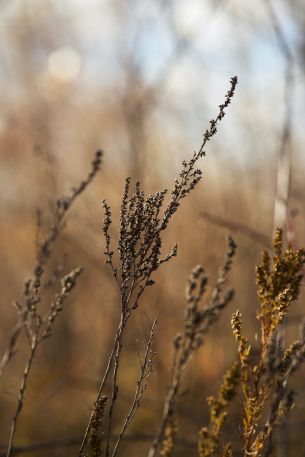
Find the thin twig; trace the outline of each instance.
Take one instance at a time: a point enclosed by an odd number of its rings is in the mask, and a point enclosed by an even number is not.
[[[256,230],[245,224],[229,219],[221,217],[217,215],[212,214],[206,211],[202,211],[199,215],[213,224],[220,227],[226,228],[230,230],[235,232],[240,233],[250,239],[260,244],[266,248],[270,248],[270,241],[268,237],[262,233]]]
[[[9,441],[7,449],[6,457],[10,457],[12,450],[12,446],[15,434],[17,422],[23,406],[25,392],[27,385],[28,380],[34,357],[38,346],[38,337],[39,327],[33,337],[29,355],[23,374],[19,392],[18,401],[15,413],[12,420]]]
[[[113,346],[110,354],[108,358],[107,364],[98,392],[96,401],[99,401],[102,397],[104,391],[105,385],[111,370],[118,341],[121,339],[123,328],[119,327],[115,336]],[[94,410],[92,410],[91,413],[81,444],[79,452],[79,456],[82,457],[84,454],[84,450],[86,445],[90,430],[91,425],[94,415]]]
[[[9,338],[9,341],[6,349],[2,357],[0,364],[0,379],[7,365],[10,360],[14,355],[16,351],[16,343],[23,328],[23,323],[20,321],[15,327],[11,334]]]
[[[109,416],[108,423],[106,443],[106,457],[108,457],[110,450],[109,451],[111,433],[112,429],[112,423],[113,413],[115,405],[117,399],[118,391],[117,379],[120,362],[120,356],[122,348],[122,339],[124,330],[126,323],[123,315],[120,325],[119,337],[118,337],[114,354],[114,367],[112,381],[112,394],[110,406],[108,416]]]
[[[149,338],[147,343],[143,362],[141,362],[141,369],[140,376],[137,382],[137,385],[133,401],[126,418],[113,451],[112,456],[113,457],[117,455],[118,448],[125,434],[127,428],[134,416],[140,404],[141,399],[147,386],[147,383],[151,375],[153,363],[152,358],[152,348],[156,325],[157,325],[157,318],[155,318],[152,325]]]

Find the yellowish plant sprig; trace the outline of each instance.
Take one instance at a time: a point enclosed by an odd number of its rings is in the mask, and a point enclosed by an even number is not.
[[[238,309],[232,316],[231,323],[233,333],[238,344],[238,352],[241,365],[243,371],[247,370],[249,357],[250,353],[251,347],[246,337],[242,335],[242,326],[241,317],[242,317],[241,313]]]
[[[241,315],[240,311],[236,311],[233,315],[231,320],[232,330],[238,345],[238,352],[241,368],[241,385],[244,396],[243,434],[243,441],[245,450],[253,452],[253,446],[255,439],[256,428],[261,416],[266,396],[266,390],[264,386],[259,389],[255,388],[254,377],[254,373],[257,369],[257,366],[252,367],[249,358],[251,347],[246,337],[242,333],[242,328]],[[258,442],[254,445],[258,446]]]
[[[258,365],[253,367],[255,390],[257,391],[260,378],[264,371],[268,357],[268,353],[273,337],[286,316],[291,304],[299,296],[300,284],[303,276],[302,269],[305,263],[305,250],[293,250],[290,244],[283,252],[283,234],[281,229],[277,229],[273,241],[274,255],[272,261],[268,252],[263,252],[262,264],[256,268],[256,280],[260,305],[257,313],[257,317],[261,325],[261,352]]]
[[[169,457],[172,455],[172,451],[174,446],[174,442],[177,431],[178,430],[177,423],[173,415],[172,415],[168,421],[165,429],[161,447],[160,452],[160,456],[165,457]]]
[[[274,255],[272,261],[268,253],[263,252],[262,264],[256,268],[258,293],[260,304],[257,317],[261,325],[261,352],[258,365],[253,367],[254,381],[256,393],[258,393],[260,379],[268,363],[268,352],[274,336],[287,314],[291,304],[299,296],[300,284],[303,276],[302,269],[305,263],[305,250],[293,250],[290,245],[283,251],[283,234],[281,229],[277,229],[273,241]]]
[[[243,433],[243,447],[245,454],[260,457],[266,447],[266,443],[270,442],[274,428],[284,417],[293,405],[293,398],[291,392],[286,386],[294,365],[298,367],[305,357],[302,350],[303,346],[303,339],[293,343],[284,354],[280,334],[280,327],[290,308],[291,303],[298,298],[302,276],[302,269],[305,263],[305,250],[293,250],[290,244],[284,251],[282,230],[278,229],[275,234],[273,242],[274,256],[272,257],[264,250],[261,265],[257,267],[256,271],[259,305],[257,316],[261,326],[261,345],[259,349],[258,362],[254,363],[249,360],[250,346],[246,337],[242,335],[241,315],[238,310],[232,317],[232,329],[238,345],[238,350],[241,367],[241,382],[244,398]],[[270,415],[267,422],[262,420],[262,416],[265,414],[267,405],[270,405]]]
[[[200,457],[206,457],[215,455],[215,453],[219,446],[218,439],[211,433],[207,427],[202,427],[199,433],[198,451]]]
[[[281,229],[277,229],[273,241],[274,256],[272,262],[269,254],[265,250],[263,253],[262,264],[256,268],[256,279],[260,304],[257,316],[261,323],[262,339],[262,344],[268,344],[274,331],[283,321],[291,304],[299,296],[300,285],[303,275],[301,270],[305,263],[305,252],[303,249],[295,250],[289,245],[283,253],[283,235]]]
[[[216,451],[220,455],[221,446],[220,441],[220,434],[223,426],[228,414],[228,407],[229,403],[235,396],[240,374],[239,365],[236,361],[225,374],[217,398],[209,396],[208,401],[210,413],[210,422],[208,427],[204,427],[200,430],[198,448],[200,457],[209,457],[215,455]]]
[[[283,239],[283,232],[281,228],[277,228],[274,235],[273,239],[273,243],[272,243],[275,255],[275,256],[279,258],[282,257]]]
[[[232,447],[231,443],[226,443],[223,447],[222,453],[222,457],[231,457],[233,456]]]

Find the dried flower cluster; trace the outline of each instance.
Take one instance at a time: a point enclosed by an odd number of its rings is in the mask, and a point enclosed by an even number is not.
[[[125,187],[122,199],[120,218],[120,234],[118,248],[120,260],[119,273],[114,266],[112,259],[115,252],[111,251],[109,230],[111,222],[111,214],[109,206],[103,201],[105,216],[103,227],[106,243],[105,254],[107,258],[106,262],[111,265],[113,273],[119,285],[122,310],[128,317],[132,309],[136,309],[138,305],[138,301],[146,287],[153,284],[151,277],[153,273],[158,269],[160,265],[168,261],[177,254],[177,246],[174,246],[171,252],[164,257],[161,256],[162,242],[161,236],[162,222],[160,219],[160,211],[165,197],[166,191],[158,192],[145,198],[144,193],[140,188],[140,183],[137,181],[135,192],[129,197],[130,182],[130,178],[126,178]]]
[[[232,300],[234,293],[232,289],[222,291],[232,264],[232,259],[235,254],[236,249],[236,245],[233,239],[229,237],[228,244],[228,249],[224,265],[219,272],[219,276],[213,289],[211,299],[207,300],[205,305],[202,305],[203,297],[205,292],[208,279],[204,274],[204,269],[200,266],[195,267],[189,278],[186,291],[187,304],[185,314],[184,328],[182,332],[177,335],[174,340],[174,349],[170,383],[159,428],[148,455],[150,457],[154,457],[161,443],[164,442],[165,437],[173,422],[175,413],[176,402],[183,372],[193,355],[201,346],[203,342],[203,338],[211,326],[217,319],[221,310]],[[171,439],[173,442],[173,434],[171,434]]]
[[[0,365],[0,376],[2,375],[5,368],[16,351],[18,339],[22,332],[25,333],[28,343],[28,357],[25,364],[19,391],[17,406],[12,421],[9,442],[6,456],[10,457],[18,419],[23,407],[25,393],[34,358],[40,344],[47,338],[51,336],[55,321],[63,307],[64,303],[71,293],[75,286],[78,278],[82,271],[81,267],[74,269],[62,277],[60,290],[53,298],[46,310],[43,304],[44,292],[49,285],[55,283],[60,278],[61,266],[55,269],[55,273],[53,277],[42,284],[44,274],[52,253],[53,244],[58,237],[63,226],[64,219],[67,212],[75,200],[86,188],[91,182],[98,172],[101,164],[102,153],[97,151],[93,160],[91,170],[86,179],[80,183],[78,187],[73,188],[70,195],[57,200],[56,205],[53,222],[46,236],[40,244],[37,236],[37,258],[32,277],[26,280],[24,286],[22,302],[18,301],[13,302],[18,313],[18,322],[13,332],[10,337],[8,346],[2,358]],[[39,216],[38,225],[38,232],[41,227]]]

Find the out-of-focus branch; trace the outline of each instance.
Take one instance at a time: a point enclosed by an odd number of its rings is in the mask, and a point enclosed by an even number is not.
[[[53,246],[59,235],[67,212],[75,200],[86,188],[91,182],[100,169],[102,152],[97,151],[93,160],[91,169],[85,180],[81,181],[79,185],[71,190],[70,195],[57,200],[53,223],[47,235],[41,243],[39,241],[40,217],[38,220],[36,265],[35,263],[32,277],[26,280],[23,295],[23,299],[20,303],[16,301],[14,303],[18,313],[19,319],[17,325],[9,338],[9,342],[0,363],[0,376],[15,353],[18,339],[22,331],[24,331],[29,345],[27,358],[20,383],[18,400],[11,424],[8,446],[6,456],[10,457],[12,453],[12,448],[17,426],[17,423],[23,407],[28,381],[38,347],[41,342],[52,335],[54,324],[59,314],[63,308],[63,304],[69,296],[76,284],[78,276],[82,273],[82,268],[76,268],[62,278],[60,292],[56,293],[45,315],[41,308],[42,296],[42,280],[47,266],[52,254]]]
[[[283,98],[284,106],[284,115],[279,149],[278,154],[277,178],[274,217],[274,230],[278,227],[285,227],[288,240],[291,242],[295,241],[295,233],[293,220],[288,207],[288,203],[291,180],[291,148],[292,126],[293,97],[295,60],[277,16],[272,0],[265,0],[271,24],[273,28],[279,50],[285,63],[284,90]]]
[[[154,339],[155,331],[157,323],[157,318],[155,318],[152,325],[150,335],[147,343],[143,363],[140,359],[141,369],[139,379],[137,380],[137,384],[135,393],[133,401],[126,418],[114,448],[112,455],[114,457],[117,455],[118,449],[121,442],[124,438],[126,430],[135,415],[138,408],[139,408],[142,397],[147,387],[148,382],[151,376],[153,367],[153,352],[152,347]]]
[[[266,0],[269,17],[275,34],[279,50],[285,63],[284,90],[283,98],[284,106],[284,116],[283,120],[280,144],[278,154],[277,181],[274,216],[274,231],[278,227],[285,228],[288,241],[292,244],[295,249],[297,248],[295,229],[292,215],[288,205],[289,196],[291,184],[291,164],[292,160],[291,155],[292,119],[293,103],[293,99],[295,60],[277,16],[272,0]],[[285,424],[281,424],[278,433],[278,442],[277,451],[279,457],[283,457],[287,455],[287,437]],[[270,448],[272,448],[272,442],[270,438],[269,443]]]
[[[223,228],[227,228],[231,231],[239,233],[262,245],[266,248],[270,248],[270,242],[269,238],[260,232],[253,229],[245,224],[229,219],[214,215],[206,211],[202,211],[200,214],[202,218],[206,219],[213,224]]]
[[[39,303],[40,299],[39,294],[41,287],[41,278],[44,273],[45,267],[51,255],[52,248],[60,233],[65,216],[77,197],[84,191],[94,178],[100,169],[102,157],[102,151],[97,151],[93,160],[91,169],[85,180],[81,181],[79,185],[71,190],[70,195],[58,199],[56,203],[56,208],[54,216],[54,220],[47,235],[37,247],[36,260],[36,265],[34,266],[32,278],[25,281],[24,292],[25,305],[23,306],[16,302],[14,303],[19,315],[19,321],[9,337],[9,340],[0,362],[0,379],[10,360],[17,350],[17,342],[22,330],[25,326],[28,309]],[[39,221],[37,225],[41,223]],[[37,242],[39,241],[37,236]],[[33,290],[31,293],[31,287]]]
[[[199,265],[193,269],[188,281],[186,293],[187,303],[185,313],[184,330],[175,337],[170,380],[166,397],[164,403],[162,415],[157,432],[153,440],[148,453],[148,457],[156,457],[157,453],[160,455],[167,456],[171,455],[176,437],[177,426],[176,425],[176,404],[179,392],[182,376],[188,364],[195,352],[199,350],[203,343],[203,338],[210,328],[217,320],[221,311],[227,306],[229,302],[233,299],[234,293],[233,289],[224,290],[224,286],[232,266],[232,260],[235,254],[237,246],[232,238],[228,239],[228,249],[224,264],[219,272],[219,276],[213,289],[211,298],[207,300],[205,306],[200,306],[204,296],[208,280],[204,273],[204,269]]]

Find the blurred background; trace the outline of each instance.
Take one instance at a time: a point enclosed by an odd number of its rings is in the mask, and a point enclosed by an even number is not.
[[[220,378],[235,356],[235,345],[230,328],[230,316],[237,307],[244,313],[246,330],[254,335],[257,328],[255,316],[256,299],[254,270],[262,249],[268,247],[275,226],[282,225],[295,246],[305,246],[304,221],[305,9],[303,0],[258,0],[251,2],[236,0],[0,0],[0,7],[0,213],[1,352],[5,350],[8,336],[16,321],[16,312],[11,303],[20,296],[25,278],[31,275],[35,259],[36,213],[42,211],[42,231],[47,232],[56,200],[87,175],[95,149],[104,150],[102,170],[88,190],[75,202],[52,257],[53,266],[61,261],[65,272],[80,264],[86,269],[57,323],[54,335],[41,349],[35,363],[16,437],[16,444],[78,440],[82,435],[104,366],[118,320],[118,294],[103,258],[104,242],[101,228],[103,215],[100,203],[104,197],[114,210],[114,243],[125,175],[141,181],[147,194],[171,186],[183,159],[188,159],[201,143],[203,134],[223,101],[231,76],[238,75],[239,82],[234,99],[216,135],[206,148],[207,154],[202,161],[203,179],[193,194],[184,200],[167,233],[167,244],[179,243],[178,256],[156,274],[156,284],[144,297],[125,342],[121,379],[125,388],[120,392],[120,410],[125,412],[135,387],[139,365],[137,353],[142,350],[149,331],[149,321],[159,312],[160,320],[156,340],[156,360],[155,371],[139,412],[129,430],[137,439],[125,447],[125,455],[144,455],[149,445],[138,434],[154,434],[160,416],[169,372],[173,339],[183,319],[185,283],[192,268],[200,262],[210,276],[212,287],[226,250],[226,237],[231,234],[239,245],[229,282],[236,290],[235,299],[206,338],[205,345],[193,361],[184,379],[178,435],[195,443],[199,428],[207,422],[206,396],[216,392]],[[0,444],[6,444],[26,353],[26,341],[21,340],[18,351],[5,373],[0,385]],[[304,455],[305,443],[301,433],[305,423],[304,392],[300,392],[286,428],[285,456]],[[294,337],[304,307],[302,299],[291,314],[287,342]],[[64,448],[38,451],[38,455],[76,456],[77,445]],[[296,389],[304,383],[304,373],[294,379]],[[177,446],[175,455],[185,455],[185,448]],[[233,410],[232,431],[239,424]],[[189,447],[187,453],[197,456],[196,447]],[[239,436],[235,430],[233,437],[238,448]],[[117,431],[121,423],[118,415],[115,423]]]

